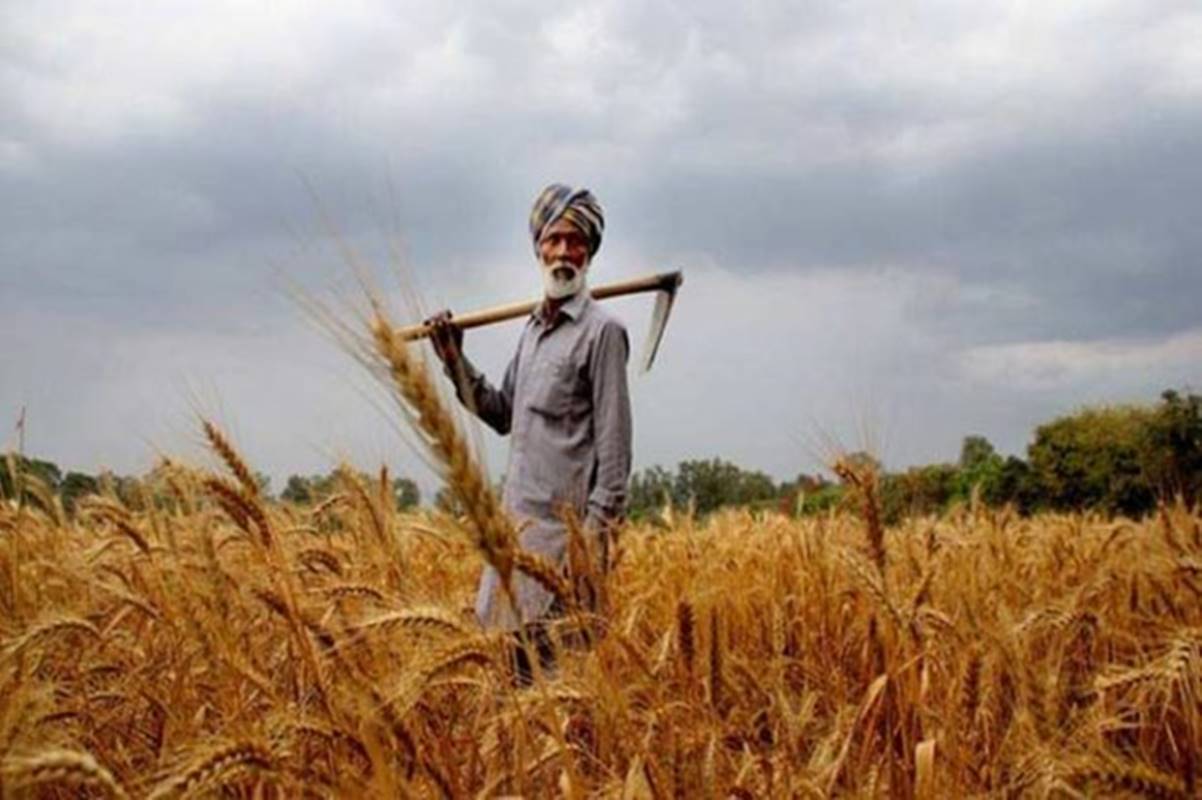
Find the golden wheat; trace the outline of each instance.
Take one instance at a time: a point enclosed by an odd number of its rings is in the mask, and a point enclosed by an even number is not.
[[[88,502],[74,520],[34,502],[0,509],[0,754],[6,791],[56,798],[78,790],[115,796],[293,796],[307,789],[322,796],[579,796],[733,797],[1084,795],[1197,796],[1196,754],[1202,751],[1202,614],[1193,566],[1202,562],[1198,512],[1174,507],[1148,520],[1111,521],[1090,515],[1050,515],[1028,519],[968,510],[876,532],[865,508],[806,519],[738,510],[626,528],[603,610],[575,609],[563,622],[599,631],[589,647],[563,649],[553,672],[528,689],[513,685],[505,646],[476,624],[470,611],[480,571],[497,553],[496,529],[457,536],[457,519],[421,510],[390,517],[374,482],[363,493],[381,514],[379,528],[353,486],[319,513],[251,495],[242,483],[173,466],[163,477],[175,490],[143,489],[129,506],[114,497]],[[573,599],[572,579],[507,542],[509,563]],[[403,588],[394,580],[397,563],[405,564]]]

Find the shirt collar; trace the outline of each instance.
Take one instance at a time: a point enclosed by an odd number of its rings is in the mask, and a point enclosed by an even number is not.
[[[560,306],[560,311],[565,314],[571,319],[576,320],[582,315],[586,306],[591,300],[587,286],[585,286],[565,303]]]
[[[574,321],[578,320],[584,312],[588,304],[592,302],[587,285],[575,295],[559,306],[558,312]],[[534,321],[541,324],[545,324],[542,317],[543,304],[539,304],[532,313]]]

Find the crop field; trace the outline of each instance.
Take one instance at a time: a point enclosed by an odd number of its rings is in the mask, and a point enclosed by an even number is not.
[[[109,499],[90,502],[81,522],[68,524],[41,510],[5,508],[0,519],[3,618],[0,651],[0,741],[5,791],[70,797],[81,784],[95,796],[251,795],[738,797],[1006,794],[1073,797],[1075,793],[1189,796],[1201,743],[1198,711],[1202,542],[1198,517],[1176,509],[1147,524],[1064,516],[1024,520],[987,512],[913,522],[884,534],[880,562],[857,514],[804,520],[731,512],[699,524],[688,518],[626,530],[608,586],[607,626],[593,648],[568,647],[558,670],[529,688],[513,688],[498,641],[476,628],[468,610],[480,559],[461,521],[445,516],[392,514],[375,489],[349,480],[345,492],[306,512],[224,495],[235,486],[179,467],[162,470],[167,500],[136,513]]]
[[[1142,522],[1082,515],[1030,517],[970,506],[884,530],[878,520],[873,476],[845,463],[838,470],[858,502],[817,518],[730,510],[701,520],[675,511],[621,531],[604,582],[562,572],[516,549],[514,531],[423,364],[387,335],[387,319],[377,318],[357,353],[386,383],[462,506],[463,514],[395,512],[385,474],[369,481],[348,470],[336,494],[303,508],[261,498],[250,468],[218,428],[203,426],[220,468],[208,470],[165,461],[132,502],[95,496],[69,517],[34,484],[0,507],[0,783],[4,796],[87,797],[711,797],[1196,796],[1202,732],[1202,517],[1178,505]],[[513,682],[505,639],[479,629],[469,609],[482,564],[538,577],[565,605],[558,667],[523,688]],[[585,584],[601,596],[595,607],[579,602]]]

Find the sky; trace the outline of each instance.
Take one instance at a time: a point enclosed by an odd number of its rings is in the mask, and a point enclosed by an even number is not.
[[[631,372],[636,468],[718,456],[783,479],[819,469],[829,440],[874,450],[890,468],[955,459],[965,434],[986,435],[1002,453],[1023,454],[1036,425],[1086,405],[1154,401],[1165,387],[1197,388],[1202,370],[1202,46],[1202,7],[1191,1],[999,2],[620,0],[556,5],[525,2],[75,2],[48,0],[0,5],[0,445],[12,447],[23,407],[27,451],[71,469],[141,473],[161,454],[200,460],[199,413],[229,428],[247,460],[282,484],[287,474],[325,472],[343,458],[369,470],[384,462],[430,489],[438,482],[405,442],[381,388],[304,313],[305,299],[327,303],[347,320],[357,291],[346,247],[403,316],[445,307],[463,311],[535,296],[540,284],[525,220],[537,191],[554,180],[592,189],[606,211],[605,241],[589,272],[593,284],[675,268],[686,276],[653,371]],[[497,381],[514,349],[520,322],[469,332],[467,354]],[[610,302],[640,352],[653,304],[645,295]],[[491,472],[503,473],[507,441],[477,430]]]

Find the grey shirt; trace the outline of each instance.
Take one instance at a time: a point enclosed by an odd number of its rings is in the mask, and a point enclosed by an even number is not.
[[[493,386],[466,358],[462,358],[463,381],[456,386],[459,399],[499,434],[512,434],[502,502],[520,528],[520,546],[562,565],[568,538],[558,510],[565,504],[574,510],[592,535],[598,535],[625,515],[631,461],[632,428],[626,369],[630,344],[624,326],[583,291],[560,306],[554,321],[544,321],[540,310],[529,316],[499,389]],[[490,627],[515,628],[518,621],[501,596],[495,571],[486,566],[478,592],[476,611],[482,623]],[[554,598],[526,576],[515,573],[514,588],[523,623],[535,621],[547,613]]]

